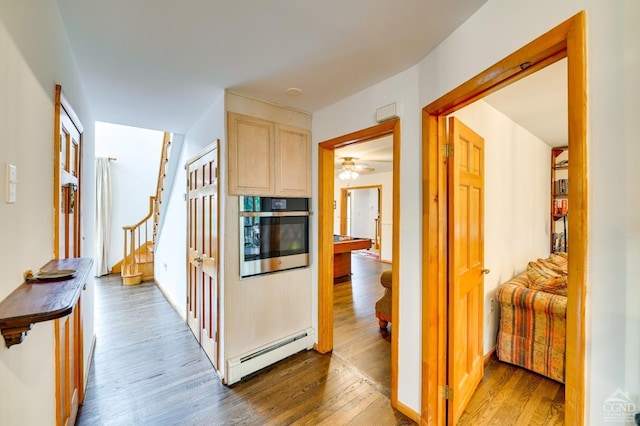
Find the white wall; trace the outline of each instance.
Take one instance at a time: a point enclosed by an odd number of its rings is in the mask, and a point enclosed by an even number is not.
[[[144,129],[103,122],[96,122],[95,131],[95,157],[113,157],[118,159],[111,162],[112,202],[112,216],[111,221],[110,244],[108,255],[108,266],[110,270],[115,264],[123,259],[124,232],[122,227],[133,225],[143,219],[149,212],[149,196],[155,196],[164,134],[163,131]],[[151,239],[153,229],[149,229]]]
[[[351,186],[359,186],[382,185],[381,218],[381,230],[382,244],[381,248],[380,259],[392,263],[393,219],[392,215],[393,209],[393,172],[378,173],[362,174],[353,183],[338,179],[334,179],[334,200],[336,200],[336,208],[334,211],[334,229],[336,234],[340,234],[340,216],[341,188],[345,188]]]
[[[640,309],[638,305],[640,298],[640,285],[638,285],[640,274],[640,210],[640,192],[635,184],[640,181],[640,168],[637,163],[640,158],[640,144],[631,142],[640,132],[640,122],[637,118],[640,110],[640,85],[638,81],[640,74],[640,28],[637,24],[640,14],[640,1],[626,0],[625,5],[625,36],[624,45],[625,70],[624,85],[625,89],[624,110],[624,131],[627,142],[625,148],[626,187],[623,196],[626,200],[625,212],[626,216],[625,233],[627,237],[626,246],[626,282],[627,286],[626,299],[626,358],[625,363],[626,383],[624,388],[634,397],[640,412],[640,343]]]
[[[49,0],[34,2],[0,2],[0,125],[4,139],[0,146],[0,159],[2,186],[0,204],[0,268],[3,278],[0,282],[0,301],[22,283],[22,271],[39,268],[53,257],[53,225],[51,211],[53,200],[53,136],[55,84],[60,84],[84,126],[82,184],[83,195],[81,220],[84,236],[82,243],[82,256],[93,257],[94,171],[94,120],[81,84],[75,61],[70,50],[55,1]],[[0,411],[2,424],[55,424],[54,349],[53,321],[35,324],[22,343],[7,349],[2,340],[0,344]],[[4,201],[4,168],[6,163],[17,165],[18,176],[17,203],[8,205]],[[93,338],[93,285],[91,281],[84,297],[84,327],[86,348]]]
[[[393,260],[400,263],[399,274],[400,317],[398,367],[398,395],[399,401],[420,413],[421,335],[420,325],[421,311],[421,235],[422,231],[421,216],[421,196],[420,139],[421,117],[417,94],[418,82],[418,66],[409,69],[356,94],[314,113],[313,120],[313,142],[317,143],[375,125],[375,109],[396,101],[400,105],[401,129],[401,143],[400,158],[393,159],[400,162],[400,260]],[[314,259],[312,279],[313,289],[314,328],[317,329],[317,263]],[[317,185],[313,194],[313,210],[318,211]],[[314,176],[317,176],[317,149],[313,149]],[[317,235],[317,221],[313,220],[312,235]],[[317,253],[317,241],[314,241],[313,252]]]
[[[187,233],[186,203],[185,199],[186,189],[186,174],[185,167],[188,160],[217,139],[222,140],[219,146],[221,163],[220,178],[220,191],[223,192],[226,184],[224,160],[226,153],[224,115],[224,93],[220,91],[210,107],[187,132],[184,137],[183,147],[181,151],[172,151],[171,155],[179,156],[179,161],[170,198],[165,207],[166,220],[158,239],[155,255],[154,275],[156,281],[172,304],[178,309],[181,316],[186,319],[186,273],[187,257],[186,253]],[[224,221],[224,197],[220,197],[221,225]],[[221,294],[221,307],[223,307],[224,294]],[[221,341],[221,352],[224,353],[223,339]],[[223,309],[220,313],[220,319],[224,319]],[[222,268],[219,275],[223,276],[224,271]],[[224,253],[224,245],[219,252]],[[221,227],[221,234],[225,229]]]
[[[549,256],[550,247],[550,164],[551,148],[542,141],[485,102],[478,101],[452,114],[485,139],[484,171],[485,175],[484,267],[492,270],[484,279],[485,294],[484,307],[485,316],[484,337],[484,354],[495,348],[498,327],[499,311],[498,302],[494,302],[494,313],[490,307],[498,286],[525,270],[529,261]]]
[[[625,159],[625,154],[637,154],[636,142],[638,130],[635,118],[630,119],[631,125],[624,120],[637,115],[637,94],[627,97],[626,92],[638,89],[638,42],[636,23],[639,18],[637,2],[620,0],[605,2],[594,0],[559,2],[544,0],[536,2],[514,2],[507,0],[490,0],[420,64],[420,106],[426,105],[581,10],[587,10],[587,86],[589,210],[588,228],[587,291],[587,350],[586,355],[587,393],[586,412],[593,425],[603,423],[603,402],[617,389],[630,392],[639,406],[637,373],[640,356],[637,336],[628,344],[626,329],[638,325],[636,306],[628,306],[628,296],[638,294],[639,279],[627,274],[628,265],[638,265],[638,222],[626,218],[637,217],[637,189],[626,204],[620,202],[628,194],[625,184],[627,178],[637,178],[637,155],[631,165]],[[627,371],[636,371],[636,377],[628,377]],[[625,114],[624,107],[631,109]]]

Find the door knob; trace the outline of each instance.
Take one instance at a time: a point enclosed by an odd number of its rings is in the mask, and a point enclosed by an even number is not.
[[[490,269],[484,268],[482,268],[481,271],[482,274],[486,274],[485,275],[490,273]]]

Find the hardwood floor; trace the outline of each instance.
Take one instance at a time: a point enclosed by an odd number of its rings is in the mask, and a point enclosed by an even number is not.
[[[523,425],[536,426],[564,425],[564,385],[533,372],[513,365],[501,362],[494,356],[486,363],[484,377],[469,403],[465,411],[458,422],[458,426],[471,425],[477,426],[486,425]]]
[[[77,425],[269,425],[302,424],[409,425],[415,423],[391,407],[389,399],[390,367],[390,334],[379,331],[374,312],[375,301],[384,293],[378,275],[390,266],[362,256],[353,256],[353,281],[335,285],[335,347],[333,355],[321,355],[313,351],[301,352],[230,387],[223,385],[189,329],[153,283],[124,288],[118,275],[96,280],[96,325],[97,341],[85,399],[78,416]],[[563,425],[564,407],[564,386],[529,371],[491,359],[485,368],[485,376],[460,420],[458,425]]]
[[[325,424],[397,425],[414,424],[411,420],[392,408],[388,397],[379,384],[346,360],[354,356],[344,347],[340,355],[321,355],[313,351],[301,352],[230,387],[222,384],[189,329],[154,284],[147,283],[137,286],[123,287],[119,275],[96,280],[96,326],[97,340],[84,403],[78,415],[77,425],[248,425]],[[353,311],[360,316],[363,312],[364,306],[359,301]]]
[[[390,333],[380,330],[375,313],[375,303],[384,293],[384,289],[380,283],[380,275],[383,270],[390,269],[392,265],[381,263],[377,259],[353,253],[352,258],[352,275],[350,281],[334,284],[334,355],[351,364],[374,383],[388,398],[390,394],[390,360],[391,354]],[[387,328],[390,332],[393,325],[389,324]]]

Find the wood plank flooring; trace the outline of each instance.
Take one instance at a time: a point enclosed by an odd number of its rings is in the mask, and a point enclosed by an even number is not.
[[[390,406],[390,332],[380,332],[374,313],[375,302],[384,293],[378,279],[381,271],[390,267],[373,259],[354,255],[352,261],[352,281],[334,285],[335,347],[332,355],[321,355],[313,351],[301,352],[231,387],[223,386],[189,329],[153,283],[124,288],[118,275],[96,279],[96,325],[97,341],[85,399],[78,416],[77,425],[278,425],[299,424],[409,425],[416,424]],[[486,364],[485,376],[460,420],[458,425],[563,425],[564,407],[564,386],[534,373],[493,359]]]
[[[392,408],[388,397],[378,384],[338,355],[321,355],[313,351],[301,352],[230,387],[222,384],[187,326],[169,304],[156,286],[150,283],[129,287],[122,286],[118,275],[96,280],[96,325],[97,341],[85,399],[78,416],[77,425],[269,425],[308,424],[402,425],[415,423]],[[343,351],[343,357],[348,358],[347,351]]]
[[[375,303],[384,293],[384,289],[380,283],[380,275],[383,270],[390,269],[391,265],[379,262],[377,259],[360,255],[355,252],[352,256],[352,280],[334,285],[334,355],[351,364],[374,383],[386,396],[390,398],[390,378],[391,354],[390,333],[386,331],[381,331],[375,313]],[[393,324],[388,324],[388,330],[390,331]]]
[[[564,425],[564,385],[533,372],[513,365],[501,362],[493,355],[485,365],[485,374],[478,388],[474,394],[457,424],[461,426],[470,425],[516,425],[541,426]]]

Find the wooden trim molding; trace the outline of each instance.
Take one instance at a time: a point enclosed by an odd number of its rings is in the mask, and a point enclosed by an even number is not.
[[[388,135],[393,135],[393,228],[392,255],[393,260],[392,285],[392,312],[399,312],[399,291],[400,243],[399,239],[400,231],[400,119],[394,119],[371,127],[320,143],[318,147],[319,198],[318,227],[319,236],[318,275],[318,342],[316,350],[321,353],[327,353],[333,349],[333,244],[334,154],[334,149],[358,143],[369,141]],[[411,417],[410,409],[406,413],[398,403],[398,336],[401,322],[396,314],[391,335],[391,405]]]
[[[440,159],[441,145],[447,142],[444,117],[478,100],[565,57],[568,63],[568,107],[569,147],[572,159],[569,169],[569,201],[572,211],[568,237],[570,248],[568,286],[566,358],[573,361],[566,366],[565,424],[584,424],[585,372],[585,305],[587,276],[586,265],[588,228],[587,223],[587,175],[586,130],[587,126],[585,12],[581,12],[551,30],[422,109],[423,142],[423,220],[424,226],[422,268],[423,272],[422,361],[422,389],[421,414],[422,424],[438,425],[446,423],[445,401],[441,396],[441,387],[445,385],[445,373],[447,369],[446,342],[447,331],[446,292],[447,285],[446,190],[445,159]]]

